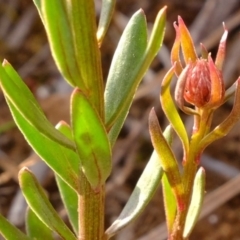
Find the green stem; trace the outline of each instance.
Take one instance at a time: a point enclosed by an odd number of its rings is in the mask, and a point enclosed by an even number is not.
[[[200,118],[195,116],[194,128],[192,137],[190,143],[189,151],[186,157],[186,161],[183,162],[184,168],[183,176],[184,194],[184,202],[186,207],[182,212],[178,212],[174,223],[173,232],[169,239],[174,240],[183,240],[183,233],[187,214],[191,199],[193,186],[195,177],[199,163],[200,159],[202,153],[199,150],[199,144],[203,137],[209,132],[212,120],[212,111],[207,109],[203,110],[199,109],[200,114]]]
[[[91,187],[89,183],[83,173],[81,171],[80,176],[80,187],[78,199],[79,226],[79,233],[78,240],[99,240],[103,238],[104,234],[104,207],[105,193],[105,189],[103,185],[99,192],[95,192]]]

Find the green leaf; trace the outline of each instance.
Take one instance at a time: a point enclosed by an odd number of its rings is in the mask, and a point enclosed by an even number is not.
[[[61,197],[62,200],[66,210],[68,214],[69,220],[72,226],[75,233],[76,235],[78,232],[78,197],[76,191],[75,191],[66,184],[61,178],[56,175],[55,176],[56,180]]]
[[[68,184],[77,191],[78,189],[79,159],[76,153],[70,149],[67,148],[61,145],[41,134],[38,129],[37,129],[26,121],[14,106],[7,98],[7,101],[15,121],[19,128],[23,133],[26,139],[31,146],[36,152],[47,164],[51,169],[55,172]]]
[[[112,146],[113,146],[121,129],[130,108],[136,90],[141,80],[161,46],[164,34],[166,13],[166,6],[159,11],[159,12],[154,23],[153,29],[148,44],[147,41],[147,32],[145,18],[141,9],[134,14],[127,26],[122,36],[112,62],[106,86],[105,95],[105,117],[107,129],[110,129],[109,134],[109,139]]]
[[[184,190],[180,173],[177,161],[170,147],[162,133],[155,111],[152,109],[149,116],[149,127],[151,139],[155,150],[156,151],[161,162],[162,167],[167,177],[172,190],[177,201],[179,210],[182,211],[183,208],[184,210]]]
[[[74,235],[59,216],[49,201],[44,191],[44,190],[38,182],[34,175],[26,168],[22,168],[19,173],[19,181],[22,192],[29,206],[36,215],[45,225],[64,239],[69,240],[74,240],[78,239]]]
[[[78,197],[76,191],[75,191],[71,188],[57,175],[55,175],[56,180],[61,197],[62,200],[66,210],[68,214],[69,220],[76,234],[78,233],[78,210],[77,212],[78,206]],[[71,129],[69,125],[63,121],[62,121],[55,127],[66,136],[69,138],[73,138]]]
[[[205,170],[201,167],[200,167],[195,177],[194,182],[192,196],[191,202],[189,207],[186,219],[183,235],[184,238],[188,238],[188,237],[192,231],[196,223],[203,203],[205,188]]]
[[[171,233],[176,214],[176,211],[177,207],[175,198],[172,190],[166,175],[165,173],[162,178],[163,193],[164,201],[164,208],[166,216],[167,227],[168,229],[168,233]]]
[[[31,92],[17,73],[9,63],[5,59],[4,66],[0,65],[0,79],[1,87],[5,96],[11,104],[15,107],[25,120],[30,125],[37,129],[39,133],[46,137],[71,149],[75,149],[74,143],[65,137],[65,136],[55,129],[53,125],[48,121],[38,103]]]
[[[184,149],[184,154],[188,153],[189,146],[189,142],[187,133],[184,125],[180,117],[173,100],[170,91],[170,85],[174,72],[174,67],[172,67],[165,76],[162,82],[160,97],[161,105],[165,114],[173,128],[175,130],[179,137],[182,142]]]
[[[137,183],[132,193],[120,215],[106,231],[109,238],[114,235],[119,231],[137,218],[142,212],[148,204],[152,198],[161,181],[160,181],[163,174],[163,170],[162,170],[160,161],[155,151],[154,151],[149,161]]]
[[[33,239],[43,239],[54,240],[52,231],[39,219],[31,209],[27,209],[26,220],[26,229],[28,236],[29,236]]]
[[[21,240],[31,240],[31,238],[27,236],[17,228],[14,226],[5,218],[0,214],[0,234],[5,238],[3,239],[10,240],[16,239]]]
[[[97,35],[98,45],[101,46],[104,36],[105,36],[109,26],[112,16],[113,15],[116,2],[116,0],[103,0],[102,3],[102,7],[99,22],[98,26]]]
[[[84,87],[81,74],[77,64],[74,46],[73,42],[74,42],[69,21],[67,15],[63,0],[51,0],[53,1],[45,0],[41,0],[41,10],[40,14],[42,17],[45,28],[48,38],[52,53],[57,66],[60,71],[65,79],[73,86],[80,85]]]
[[[145,16],[142,10],[139,10],[133,15],[123,33],[120,40],[117,48],[113,57],[107,80],[105,91],[105,119],[107,128],[110,128],[125,109],[129,109],[130,106],[133,99],[133,97],[143,75],[144,74],[138,75],[141,70],[143,59],[147,45],[147,28],[146,23]]]
[[[106,180],[110,174],[112,165],[111,162],[111,151],[110,146],[105,128],[100,118],[97,113],[88,100],[81,91],[80,89],[75,89],[72,95],[71,102],[71,117],[73,134],[76,144],[77,151],[81,160],[81,166],[85,175],[89,182],[92,187],[97,190]]]

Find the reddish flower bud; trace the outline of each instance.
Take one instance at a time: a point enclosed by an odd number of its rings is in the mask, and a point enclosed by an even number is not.
[[[224,24],[224,32],[219,45],[215,63],[213,61],[205,46],[201,45],[202,53],[202,58],[198,58],[193,43],[191,36],[184,22],[181,17],[178,17],[178,25],[174,22],[174,27],[176,31],[176,38],[171,53],[171,60],[175,67],[175,73],[178,77],[178,81],[175,90],[175,99],[179,107],[185,112],[190,114],[194,114],[191,109],[185,107],[184,104],[185,101],[199,108],[217,108],[223,103],[224,99],[225,90],[221,72],[225,56],[226,43],[228,32]],[[184,64],[181,63],[180,55],[181,49],[185,64],[185,68],[183,68]]]
[[[209,56],[209,60],[199,59],[195,62],[189,64],[189,68],[185,83],[183,96],[185,101],[199,108],[207,106],[215,107],[219,105],[223,101],[224,93],[223,81],[222,76],[220,72],[217,68],[212,66],[213,62]]]
[[[205,105],[210,99],[211,88],[211,84],[210,73],[207,61],[203,60],[204,59],[200,59],[195,62],[196,63],[191,63],[189,69],[186,81],[185,83],[184,96],[185,101],[190,103],[198,107],[201,107]]]

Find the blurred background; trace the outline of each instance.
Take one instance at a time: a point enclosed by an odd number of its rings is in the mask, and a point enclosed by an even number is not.
[[[189,1],[171,0],[122,0],[117,2],[115,13],[107,35],[102,46],[102,60],[104,79],[106,79],[110,63],[122,32],[130,18],[140,7],[144,10],[150,30],[158,11],[167,4],[167,15],[166,32],[163,46],[143,80],[135,97],[134,103],[118,140],[114,148],[113,159],[114,169],[106,187],[107,194],[106,201],[106,228],[110,225],[122,210],[146,164],[152,151],[148,129],[148,116],[150,109],[155,106],[163,129],[168,123],[164,116],[159,103],[159,94],[162,77],[170,67],[170,52],[175,36],[173,25],[179,15],[183,18],[191,33],[197,48],[201,43],[215,56],[221,36],[223,32],[222,21],[229,31],[227,46],[227,54],[223,74],[226,87],[230,87],[240,74],[240,0],[194,0]],[[64,81],[56,68],[50,53],[44,29],[32,1],[26,0],[0,0],[0,57],[1,61],[5,58],[14,66],[40,102],[47,116],[55,124],[62,119],[69,121],[69,97],[72,90]],[[228,136],[216,142],[206,149],[201,161],[207,173],[207,185],[204,206],[198,223],[190,239],[215,240],[240,240],[240,122],[234,128]],[[19,170],[22,166],[29,166],[46,189],[53,204],[63,218],[67,221],[66,214],[61,202],[52,173],[38,158],[32,151],[14,124],[0,90],[0,212],[19,228],[24,229],[24,214],[26,205],[19,191],[17,175]],[[159,189],[146,209],[136,221],[114,238],[118,240],[156,240],[166,239],[166,228],[164,222],[164,214],[161,189]],[[214,116],[213,127],[227,117],[232,107],[233,99],[231,99],[219,109]],[[181,164],[181,145],[175,140],[173,148]],[[182,114],[182,116],[190,132],[192,125],[192,118]],[[101,9],[101,0],[96,0],[96,12],[98,17]]]

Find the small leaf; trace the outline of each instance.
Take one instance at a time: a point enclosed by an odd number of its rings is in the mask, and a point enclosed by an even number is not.
[[[161,105],[166,116],[182,142],[184,150],[185,156],[187,152],[188,153],[189,146],[189,142],[187,133],[184,125],[181,118],[180,117],[176,108],[170,92],[170,86],[171,80],[173,76],[174,70],[174,65],[167,73],[164,78],[162,82],[160,97]]]
[[[178,204],[178,208],[181,212],[183,208],[184,210],[184,190],[181,177],[178,166],[178,164],[170,147],[163,135],[154,109],[152,109],[149,116],[149,127],[151,139],[155,150],[157,153],[163,169],[166,174],[166,175],[173,191]]]
[[[71,224],[76,235],[78,232],[78,197],[76,191],[75,191],[68,185],[57,175],[55,175],[56,180],[57,184],[63,203],[68,214],[68,217]]]
[[[74,143],[68,139],[62,134],[54,128],[50,122],[48,121],[38,103],[35,99],[33,95],[20,77],[10,64],[5,60],[4,62],[4,66],[0,66],[0,81],[1,87],[5,96],[8,100],[18,111],[27,122],[34,127],[43,135],[48,138],[69,148],[75,149]]]
[[[118,232],[123,228],[133,221],[140,215],[147,205],[152,198],[158,187],[163,173],[160,162],[157,155],[155,151],[154,151],[140,178],[139,179],[132,193],[120,215],[106,231],[109,238],[114,235]]]
[[[5,238],[3,239],[10,240],[16,239],[21,240],[31,240],[31,238],[27,236],[17,228],[14,226],[5,218],[0,214],[0,234]]]
[[[37,181],[34,175],[26,168],[22,168],[19,173],[19,180],[21,189],[24,196],[29,206],[36,215],[41,221],[45,223],[45,225],[53,231],[59,234],[63,239],[70,240],[75,240],[77,239],[74,235],[59,216],[47,198],[45,193],[43,189]]]
[[[75,89],[72,95],[71,102],[72,107],[71,112],[71,117],[73,134],[76,144],[77,151],[81,160],[81,167],[86,177],[93,188],[97,190],[104,183],[110,174],[112,165],[111,162],[111,150],[106,131],[102,122],[97,113],[88,100],[84,95],[79,89]]]
[[[26,121],[18,111],[7,99],[8,104],[15,121],[19,128],[23,133],[26,139],[31,146],[35,151],[46,163],[55,172],[68,184],[75,190],[78,191],[78,179],[79,159],[76,153],[70,149],[64,147],[52,140],[46,137],[40,133],[38,129],[37,129]]]
[[[225,28],[225,24],[223,22],[224,32],[222,36],[220,41],[218,50],[215,62],[215,64],[219,70],[222,70],[223,64],[225,58],[226,50],[226,42],[228,34],[228,30]]]
[[[113,57],[107,80],[105,91],[105,117],[106,125],[108,129],[114,124],[116,120],[126,108],[129,109],[131,103],[136,90],[143,75],[144,74],[138,75],[141,70],[143,58],[147,44],[147,32],[145,16],[142,10],[139,10],[133,15],[123,33],[120,40],[117,48]]]
[[[76,234],[78,233],[78,210],[77,212],[78,206],[78,199],[77,192],[75,191],[71,188],[57,175],[55,175],[56,180],[61,197],[62,200],[66,210],[68,214],[69,220]],[[73,137],[71,129],[69,125],[63,121],[61,121],[56,127],[57,129],[70,139]]]
[[[184,238],[188,238],[196,223],[202,206],[204,196],[205,186],[205,170],[201,167],[200,167],[195,177],[194,182],[192,196],[191,202],[189,207],[186,219],[183,236]]]
[[[182,50],[185,62],[187,63],[191,62],[195,62],[197,60],[197,56],[196,51],[194,46],[193,41],[189,32],[183,20],[180,16],[178,16],[178,20],[179,28],[181,43]]]
[[[111,67],[112,69],[111,75],[109,74],[105,92],[105,116],[107,129],[113,125],[109,132],[109,141],[113,147],[127,115],[133,99],[136,90],[140,82],[160,48],[162,43],[165,30],[166,7],[163,7],[159,12],[154,23],[153,29],[148,44],[146,45],[147,32],[145,18],[141,10],[134,14],[126,28],[119,43],[118,49],[118,55],[112,63]],[[144,55],[140,61],[141,54],[139,54],[140,41],[141,39],[141,51],[145,50]],[[132,46],[135,52],[137,53],[131,56],[125,55],[132,53]],[[118,72],[118,76],[115,76],[115,67]],[[127,66],[123,66],[122,63],[127,64]],[[120,98],[116,98],[116,96],[121,96]]]
[[[71,29],[67,15],[64,4],[65,1],[53,0],[52,1],[46,0],[41,0],[41,9],[39,12],[44,24],[45,28],[47,34],[53,57],[59,70],[70,85],[74,86],[79,85],[83,87],[83,82],[81,74],[76,59],[75,51],[73,43],[73,37],[71,31]]]
[[[113,15],[116,2],[116,0],[103,0],[102,3],[102,7],[99,22],[98,26],[97,35],[98,45],[101,46],[104,36],[105,36],[110,23],[112,16]]]
[[[183,69],[183,68],[181,64],[180,55],[181,40],[180,31],[179,33],[179,28],[176,23],[175,21],[173,25],[174,27],[176,32],[176,36],[171,52],[171,59],[172,65],[175,64],[176,64],[175,68],[175,72],[178,77],[181,73]]]
[[[165,173],[162,178],[163,194],[165,214],[166,214],[166,219],[168,231],[169,235],[172,231],[172,229],[176,214],[177,207],[175,198],[172,190],[166,175]]]
[[[52,231],[39,219],[31,209],[29,209],[27,210],[26,219],[26,229],[28,236],[29,236],[33,239],[41,239],[54,240]]]

